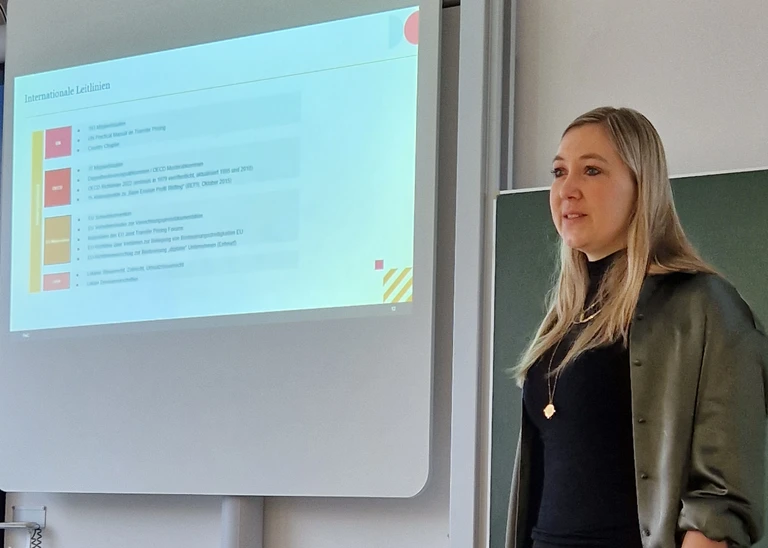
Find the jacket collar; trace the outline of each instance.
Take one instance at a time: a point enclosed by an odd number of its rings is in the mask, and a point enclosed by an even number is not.
[[[636,309],[639,311],[644,309],[653,295],[659,287],[665,275],[662,274],[647,275],[641,288]]]

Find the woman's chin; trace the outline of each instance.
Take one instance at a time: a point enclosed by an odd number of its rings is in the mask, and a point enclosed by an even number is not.
[[[571,249],[579,251],[584,251],[584,249],[587,245],[587,242],[580,238],[571,237],[567,235],[563,238],[564,244]]]

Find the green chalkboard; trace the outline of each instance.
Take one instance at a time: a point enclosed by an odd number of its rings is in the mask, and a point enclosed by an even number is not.
[[[547,190],[505,193],[497,199],[496,225],[495,318],[491,439],[492,443],[490,548],[504,548],[508,498],[520,421],[521,395],[507,371],[517,360],[544,314],[545,296],[553,281],[558,242],[550,217]],[[701,254],[732,282],[751,305],[764,325],[768,325],[768,198],[768,170],[675,179],[672,183],[677,209],[686,232]],[[768,537],[756,546],[768,548]]]

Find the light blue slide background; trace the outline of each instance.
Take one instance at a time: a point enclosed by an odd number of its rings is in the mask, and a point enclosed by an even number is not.
[[[15,79],[13,179],[11,331],[17,331],[137,321],[381,304],[383,272],[374,270],[374,260],[383,259],[386,269],[413,265],[417,48],[403,39],[394,39],[413,8],[19,78]],[[72,265],[44,267],[43,273],[71,271],[72,289],[28,294],[31,132],[73,125],[73,157],[45,161],[44,170],[73,167],[72,205],[45,209],[44,215],[73,215]],[[126,232],[133,228],[100,229],[106,222],[136,221],[198,214],[200,219],[140,226],[155,228],[181,227],[180,236],[242,229],[242,234],[193,242],[237,242],[237,246],[109,259],[88,259],[97,253],[119,251],[87,249],[103,240],[89,240],[81,235]],[[111,198],[100,197],[113,191],[95,188],[109,182],[133,183],[148,176],[117,177],[96,182],[87,177],[156,166],[202,161],[203,167],[149,175],[153,177],[251,165],[254,171],[219,176],[230,184]],[[110,84],[111,89],[25,104],[24,96],[93,82]],[[105,269],[181,263],[185,266],[135,274],[139,281],[92,286],[89,282],[127,278],[132,274],[98,274]],[[116,131],[146,127],[166,128],[146,134],[77,142],[78,136],[106,135],[113,130],[90,131],[92,125],[125,121]],[[143,245],[145,250],[194,243],[186,241]],[[108,221],[89,221],[99,215],[131,214]],[[94,170],[92,166],[121,162],[121,168]],[[109,150],[87,150],[102,143],[120,143]],[[183,185],[201,178],[161,183]],[[108,241],[125,242],[133,237],[117,236]],[[144,238],[168,237],[161,232]],[[139,188],[131,185],[117,192]]]

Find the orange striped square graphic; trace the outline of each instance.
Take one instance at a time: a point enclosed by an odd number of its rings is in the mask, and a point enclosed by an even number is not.
[[[413,267],[407,267],[405,268],[395,268],[387,270],[383,277],[383,302],[388,303],[397,303],[412,302],[413,294]]]

